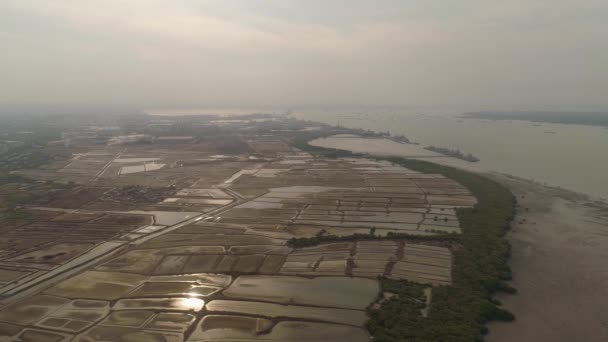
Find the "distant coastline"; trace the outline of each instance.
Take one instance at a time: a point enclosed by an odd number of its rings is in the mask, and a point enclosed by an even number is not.
[[[470,112],[464,113],[459,117],[477,119],[498,120],[518,120],[539,123],[574,124],[592,126],[608,127],[608,111],[604,112],[587,112],[565,111],[484,111],[480,112]]]

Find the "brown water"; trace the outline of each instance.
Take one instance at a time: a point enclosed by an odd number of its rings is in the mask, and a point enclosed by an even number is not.
[[[455,112],[422,110],[372,110],[364,111],[310,110],[297,112],[295,117],[332,124],[339,124],[345,127],[361,128],[406,135],[409,139],[425,145],[432,145],[459,149],[466,153],[471,153],[482,160],[477,164],[482,168],[501,172],[600,197],[608,197],[608,129],[589,126],[553,124],[537,124],[521,121],[498,121],[467,119],[458,118]]]
[[[270,318],[283,317],[287,317],[292,319],[319,320],[331,323],[335,323],[358,326],[363,326],[368,319],[364,310],[353,310],[329,308],[289,305],[269,303],[245,301],[213,300],[206,306],[206,310],[212,312],[219,312],[249,315],[259,315]]]
[[[287,304],[296,304],[353,309],[365,309],[376,297],[380,289],[377,280],[358,278],[336,277],[324,277],[310,278],[283,276],[241,276],[235,280],[229,288],[223,292],[225,297],[237,299],[248,299]]]
[[[369,342],[368,333],[362,328],[335,324],[294,321],[282,321],[273,326],[271,321],[265,319],[240,316],[223,316],[207,315],[201,321],[191,336],[188,341],[197,342],[240,341],[244,342],[265,341],[274,341],[307,342],[311,341],[326,342],[342,341],[357,342]]]

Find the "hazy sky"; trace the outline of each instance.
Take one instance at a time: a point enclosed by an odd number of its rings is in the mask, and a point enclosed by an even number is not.
[[[88,103],[150,106],[344,104],[402,104],[571,105],[608,105],[608,1],[604,0],[375,0],[16,0],[0,0],[0,103]]]

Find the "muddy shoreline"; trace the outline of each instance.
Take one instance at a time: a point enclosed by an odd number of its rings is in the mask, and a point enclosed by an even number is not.
[[[513,341],[608,341],[608,307],[605,302],[608,295],[608,273],[605,268],[608,257],[608,207],[605,203],[592,200],[585,195],[561,189],[543,186],[533,182],[502,175],[492,175],[496,179],[508,187],[518,198],[518,212],[508,237],[512,246],[511,265],[513,276],[512,286],[518,289],[518,295],[498,295],[506,308],[515,314],[517,321],[510,323],[491,323],[489,327],[490,333],[485,340],[492,342]]]
[[[562,341],[608,341],[608,307],[605,303],[608,296],[608,273],[606,265],[608,258],[608,204],[586,195],[507,175],[491,172],[454,158],[429,158],[415,148],[413,144],[398,150],[382,141],[372,144],[367,140],[365,146],[340,138],[341,145],[325,139],[310,143],[325,147],[349,149],[355,152],[383,155],[393,154],[461,168],[474,172],[485,174],[509,188],[518,199],[517,215],[507,236],[512,246],[511,265],[513,276],[512,286],[519,290],[515,295],[501,294],[497,297],[517,318],[511,323],[491,323],[486,341],[494,342],[527,341],[549,342]]]

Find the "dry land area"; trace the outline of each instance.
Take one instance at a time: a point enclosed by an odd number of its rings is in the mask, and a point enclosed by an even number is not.
[[[419,162],[329,156],[327,150],[303,149],[300,143],[313,135],[337,129],[281,118],[196,121],[208,135],[221,130],[223,138],[194,137],[176,138],[172,129],[170,138],[125,144],[88,144],[65,147],[71,156],[36,168],[12,170],[17,179],[0,184],[0,191],[5,198],[0,245],[0,341],[360,341],[443,340],[463,341],[481,338],[486,320],[511,318],[490,300],[495,290],[503,289],[510,273],[504,264],[509,248],[501,237],[512,214],[512,196],[493,181],[462,171]]]
[[[366,308],[377,299],[381,289],[376,277],[404,279],[430,285],[451,284],[452,253],[446,247],[392,240],[328,243],[306,248],[290,248],[289,239],[327,234],[346,236],[356,233],[386,235],[391,232],[427,235],[461,231],[454,209],[472,206],[477,202],[464,187],[442,176],[423,174],[382,162],[361,159],[325,160],[297,152],[234,174],[221,182],[201,188],[188,187],[177,191],[183,198],[214,197],[224,200],[211,212],[195,203],[191,205],[205,213],[197,221],[148,239],[151,234],[178,222],[158,222],[152,212],[128,215],[80,209],[67,211],[59,208],[37,207],[55,214],[52,218],[20,226],[11,231],[7,241],[41,241],[35,245],[6,245],[3,277],[6,306],[0,314],[6,330],[20,337],[43,332],[54,338],[76,336],[76,341],[125,341],[132,336],[170,340],[212,341],[242,338],[249,340],[279,339],[284,340],[326,340],[326,333],[338,340],[368,340]],[[82,255],[90,255],[92,249],[109,243],[122,246],[122,252],[29,298],[12,302],[10,295],[39,279],[41,272],[51,272]],[[268,335],[253,329],[261,324]]]

